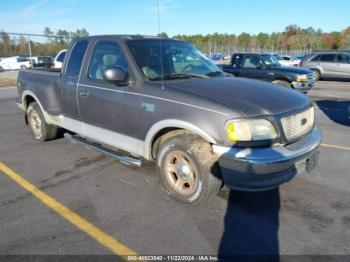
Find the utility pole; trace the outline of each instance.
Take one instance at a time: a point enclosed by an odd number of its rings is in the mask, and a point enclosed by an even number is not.
[[[28,46],[30,59],[32,59],[32,53],[31,44],[30,35],[28,35]]]

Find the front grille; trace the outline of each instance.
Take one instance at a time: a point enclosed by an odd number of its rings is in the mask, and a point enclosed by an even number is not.
[[[288,141],[294,140],[308,133],[312,128],[314,124],[314,108],[312,107],[307,110],[297,114],[285,117],[281,119],[281,122],[285,136],[286,137]]]

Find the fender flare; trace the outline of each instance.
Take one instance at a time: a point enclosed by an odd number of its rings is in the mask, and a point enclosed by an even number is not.
[[[59,126],[61,126],[62,120],[63,119],[62,116],[52,116],[45,110],[37,96],[31,91],[27,90],[24,90],[22,94],[22,103],[24,107],[25,111],[26,110],[28,105],[25,104],[25,99],[27,96],[31,96],[38,104],[44,116],[46,123],[49,124]]]
[[[188,122],[180,120],[174,119],[165,119],[167,120],[162,120],[152,125],[152,126],[148,131],[145,140],[144,157],[147,159],[152,159],[152,144],[155,137],[160,131],[166,128],[177,128],[186,130],[190,131],[194,134],[198,135],[204,139],[208,142],[212,144],[216,144],[216,142],[214,138],[200,128]]]
[[[27,90],[24,90],[22,94],[22,104],[23,104],[25,109],[27,109],[28,105],[25,103],[25,99],[27,96],[31,96],[35,101],[36,102],[37,102],[42,112],[46,112],[45,111],[40,101],[36,95],[31,91]]]

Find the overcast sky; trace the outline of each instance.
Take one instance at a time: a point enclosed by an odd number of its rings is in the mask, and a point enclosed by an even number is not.
[[[345,0],[223,0],[159,0],[160,6],[161,31],[165,31],[171,36],[177,34],[194,34],[199,33],[204,34],[217,32],[222,33],[232,33],[239,34],[243,32],[251,33],[281,31],[289,24],[296,24],[302,27],[309,27],[320,28],[324,31],[338,31],[350,26],[350,1]],[[74,30],[85,27],[90,34],[145,34],[154,35],[158,33],[157,16],[157,0],[63,0],[59,1],[53,0],[7,0],[1,2],[0,17],[0,30],[23,33],[41,33],[46,25],[55,31],[59,29]]]

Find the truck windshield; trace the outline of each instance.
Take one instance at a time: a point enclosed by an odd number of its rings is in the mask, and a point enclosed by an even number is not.
[[[279,61],[276,59],[274,55],[268,54],[262,54],[261,56],[263,60],[266,65],[280,65]]]
[[[127,43],[139,67],[146,78],[152,81],[155,81],[163,79],[168,80],[186,78],[191,78],[195,77],[200,78],[208,78],[214,76],[219,76],[224,75],[221,69],[207,58],[198,50],[193,46],[187,43],[169,39],[170,40],[164,39],[161,40],[157,39],[144,39],[140,40],[132,40]]]

